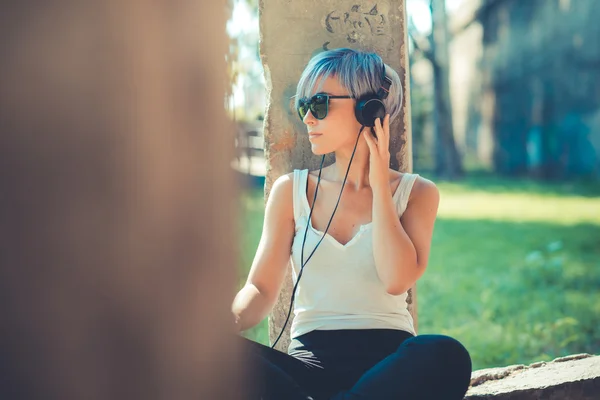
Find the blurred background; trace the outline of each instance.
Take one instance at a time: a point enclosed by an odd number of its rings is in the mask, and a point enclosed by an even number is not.
[[[593,0],[406,0],[409,26],[410,91],[414,171],[436,182],[442,195],[428,270],[417,284],[419,333],[441,333],[457,337],[471,352],[475,369],[539,361],[576,353],[600,353],[600,125],[600,1]],[[230,0],[228,72],[230,80],[226,106],[236,126],[234,137],[236,152],[232,165],[243,184],[240,206],[241,254],[240,285],[244,282],[261,235],[264,207],[263,118],[266,104],[265,81],[259,54],[258,0]],[[266,321],[246,335],[262,343],[269,342]]]

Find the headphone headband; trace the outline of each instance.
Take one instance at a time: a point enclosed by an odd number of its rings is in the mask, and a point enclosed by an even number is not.
[[[380,57],[382,69],[382,80],[379,88],[376,93],[370,93],[358,99],[355,108],[355,115],[359,123],[364,126],[369,127],[373,127],[377,118],[383,119],[386,112],[383,100],[388,97],[392,81],[386,74],[385,64]]]
[[[380,87],[377,92],[377,97],[383,100],[384,99],[388,97],[391,85],[392,85],[392,80],[386,75],[386,71],[385,64],[382,59],[382,82]]]

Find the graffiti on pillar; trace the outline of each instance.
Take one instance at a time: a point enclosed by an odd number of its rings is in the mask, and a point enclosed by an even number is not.
[[[355,4],[347,9],[342,9],[334,10],[328,13],[323,20],[323,24],[328,33],[333,36],[332,41],[328,41],[323,44],[323,49],[346,46],[353,46],[364,44],[381,51],[388,51],[393,48],[394,42],[389,24],[387,6],[372,2],[367,1],[362,4]]]

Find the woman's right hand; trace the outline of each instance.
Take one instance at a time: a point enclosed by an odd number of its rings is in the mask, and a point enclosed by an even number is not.
[[[236,333],[240,333],[242,330],[242,329],[240,321],[240,317],[234,313],[232,313],[234,320],[234,330]]]

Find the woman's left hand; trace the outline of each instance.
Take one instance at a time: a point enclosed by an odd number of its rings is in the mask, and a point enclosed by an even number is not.
[[[390,162],[389,143],[390,139],[389,120],[390,116],[387,113],[382,123],[380,118],[376,119],[374,128],[376,137],[372,134],[371,129],[365,128],[363,133],[370,151],[370,164],[369,179],[370,185],[373,190],[377,190],[389,186],[389,168]]]

